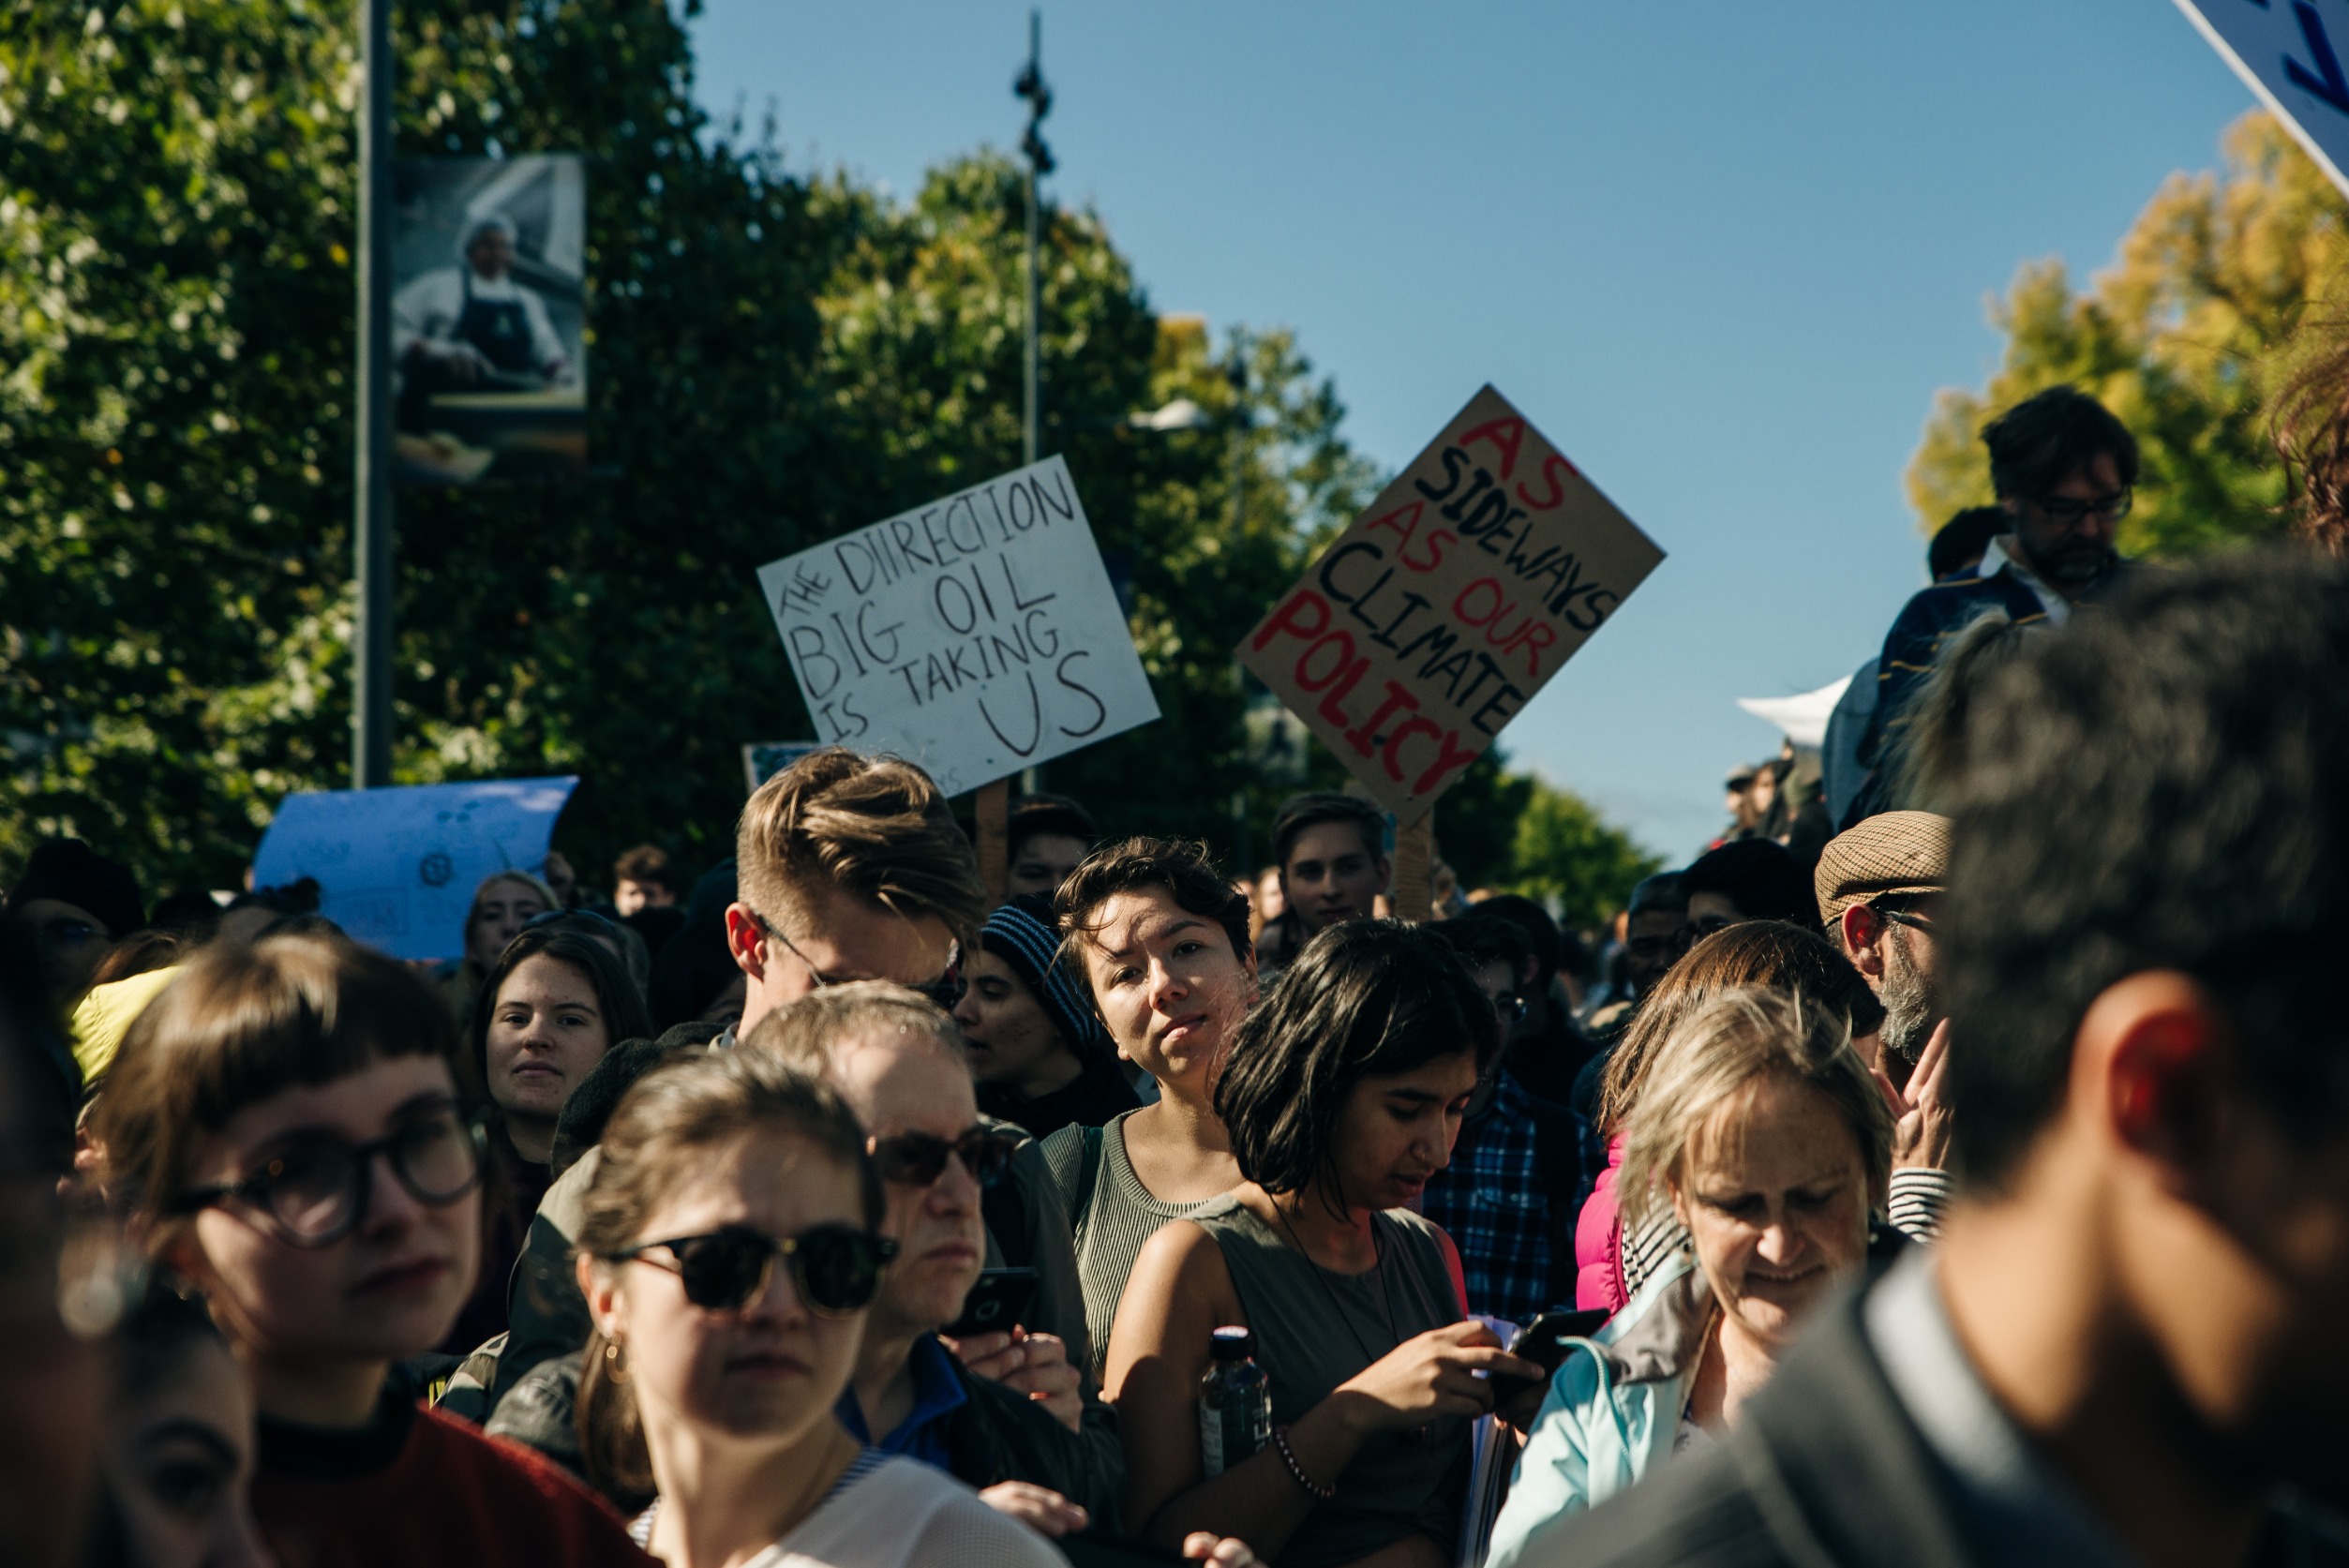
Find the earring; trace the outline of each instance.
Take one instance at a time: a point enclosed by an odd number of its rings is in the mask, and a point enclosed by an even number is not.
[[[606,1381],[616,1385],[624,1385],[630,1381],[623,1346],[615,1338],[606,1341],[604,1352],[604,1370]]]

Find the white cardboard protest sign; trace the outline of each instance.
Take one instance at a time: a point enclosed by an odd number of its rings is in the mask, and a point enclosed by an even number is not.
[[[763,566],[757,575],[820,739],[918,761],[949,794],[962,793],[1151,721],[1160,711],[1067,467],[1057,455]]]
[[[495,872],[513,869],[542,874],[553,827],[578,781],[564,777],[295,794],[284,799],[255,856],[254,884],[278,887],[309,875],[322,885],[322,913],[355,938],[403,959],[434,960],[461,955],[472,896],[480,880]]]
[[[1489,384],[1322,554],[1239,646],[1236,654],[1405,827],[1414,824],[1664,558],[1658,547]]]
[[[2180,9],[2339,187],[2349,193],[2349,79],[2321,8],[2310,0],[2176,0]],[[2349,7],[2331,5],[2336,22],[2344,27],[2340,42],[2349,46]]]

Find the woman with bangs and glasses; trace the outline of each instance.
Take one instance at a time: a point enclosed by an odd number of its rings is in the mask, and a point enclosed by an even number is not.
[[[611,1119],[585,1203],[576,1272],[595,1325],[582,1390],[581,1425],[589,1471],[608,1493],[651,1497],[633,1533],[672,1568],[768,1568],[791,1562],[875,1568],[1050,1568],[1061,1561],[1042,1538],[990,1508],[937,1469],[860,1443],[835,1414],[858,1366],[870,1311],[898,1246],[879,1232],[885,1211],[881,1182],[860,1129],[838,1094],[767,1051],[748,1050],[672,1059],[638,1082]]]
[[[326,1568],[537,1561],[619,1565],[644,1561],[609,1511],[555,1467],[419,1405],[396,1364],[441,1342],[470,1292],[477,1268],[487,1130],[482,1111],[464,1097],[471,1067],[438,999],[400,963],[334,936],[285,935],[204,949],[128,1031],[90,1126],[105,1190],[127,1210],[134,1236],[156,1261],[202,1292],[253,1388],[260,1419],[253,1511],[278,1561]]]
[[[1425,927],[1361,919],[1326,928],[1309,941],[1264,1004],[1242,1022],[1214,1097],[1244,1180],[1228,1198],[1161,1228],[1143,1248],[1117,1315],[1106,1379],[1127,1449],[1126,1518],[1138,1534],[1170,1544],[1192,1531],[1241,1536],[1284,1568],[1446,1568],[1453,1562],[1471,1471],[1471,1422],[1495,1410],[1493,1377],[1525,1380],[1510,1411],[1530,1419],[1543,1377],[1537,1365],[1505,1353],[1486,1325],[1464,1316],[1461,1263],[1448,1237],[1409,1207],[1445,1164],[1480,1072],[1498,1046],[1493,1006],[1448,944]],[[1215,1332],[1230,1324],[1248,1328],[1271,1387],[1271,1440],[1250,1456],[1225,1454],[1219,1473],[1209,1473],[1202,1450],[1199,1399]]]

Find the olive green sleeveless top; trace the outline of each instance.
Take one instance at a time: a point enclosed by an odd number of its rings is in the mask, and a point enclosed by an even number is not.
[[[1322,1269],[1251,1211],[1226,1197],[1189,1217],[1217,1241],[1255,1340],[1257,1360],[1268,1377],[1274,1425],[1294,1424],[1338,1387],[1402,1342],[1463,1317],[1435,1227],[1418,1215],[1398,1208],[1372,1217],[1381,1262],[1373,1270],[1351,1276]],[[1436,1419],[1425,1428],[1384,1432],[1369,1440],[1340,1475],[1311,1478],[1337,1490],[1334,1500],[1317,1504],[1274,1560],[1279,1568],[1339,1568],[1415,1531],[1432,1537],[1449,1556],[1456,1546],[1470,1470],[1471,1423],[1455,1417]]]

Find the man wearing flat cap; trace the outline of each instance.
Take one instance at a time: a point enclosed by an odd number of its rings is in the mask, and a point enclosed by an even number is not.
[[[1940,1089],[1947,1047],[1944,1007],[1935,978],[1934,918],[1948,878],[1949,821],[1934,813],[1903,810],[1868,817],[1827,844],[1814,875],[1822,926],[1865,979],[1886,1009],[1877,1065],[1904,1099],[1895,1132],[1893,1218],[1904,1231],[1931,1232],[1947,1192],[1946,1162],[1950,1126]]]

